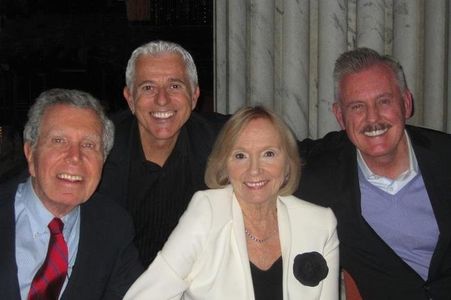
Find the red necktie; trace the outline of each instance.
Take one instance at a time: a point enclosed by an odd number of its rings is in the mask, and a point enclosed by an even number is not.
[[[66,277],[68,264],[68,249],[62,232],[64,225],[62,221],[58,218],[54,218],[48,225],[51,234],[50,236],[48,250],[46,258],[43,264],[36,274],[32,282],[28,296],[28,300],[57,300]]]

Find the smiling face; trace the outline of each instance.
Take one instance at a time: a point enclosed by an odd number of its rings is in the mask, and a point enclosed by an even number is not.
[[[46,208],[55,216],[62,217],[78,205],[86,201],[94,192],[99,182],[103,164],[102,126],[98,116],[93,110],[74,107],[69,105],[57,104],[47,108],[42,117],[38,139],[33,150],[29,142],[24,144],[24,151],[26,156],[34,190]]]
[[[181,128],[188,119],[192,111],[195,107],[199,94],[199,88],[192,89],[191,84],[185,70],[185,66],[182,58],[177,54],[168,53],[154,56],[148,55],[141,55],[136,62],[135,74],[133,90],[131,92],[127,86],[124,90],[124,95],[128,103],[130,110],[136,115],[143,143],[164,145],[165,144],[174,144],[177,138]]]
[[[408,89],[401,93],[394,74],[391,69],[384,65],[378,64],[356,73],[345,75],[340,82],[340,102],[333,105],[334,113],[341,127],[346,130],[348,137],[361,152],[363,157],[367,163],[379,160],[392,161],[401,155],[407,154],[402,152],[406,151],[406,139],[404,134],[405,122],[410,117],[412,110],[412,97]]]
[[[273,125],[268,119],[258,118],[250,121],[240,134],[237,139],[226,162],[226,170],[236,196],[240,203],[255,205],[261,205],[275,200],[288,172],[288,161],[286,153],[282,146],[281,137]]]

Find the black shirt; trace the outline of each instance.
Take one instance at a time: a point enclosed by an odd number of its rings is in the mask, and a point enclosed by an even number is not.
[[[136,234],[135,241],[142,261],[145,266],[151,263],[157,253],[163,246],[169,235],[177,224],[180,217],[186,208],[188,203],[195,191],[203,187],[196,186],[192,179],[193,175],[202,178],[204,174],[196,174],[191,171],[190,164],[188,137],[183,127],[174,148],[163,167],[146,160],[141,144],[138,127],[136,125],[132,135],[132,157],[130,161],[129,183],[127,207],[134,221]]]
[[[283,300],[283,295],[282,280],[283,274],[282,257],[279,257],[274,263],[268,270],[264,271],[255,266],[252,262],[250,262],[251,272],[252,277],[255,300]]]
[[[171,154],[163,167],[146,161],[141,145],[137,122],[135,116],[131,114],[129,109],[115,114],[112,118],[115,125],[115,136],[114,145],[104,165],[102,178],[96,193],[106,199],[110,199],[117,202],[128,210],[133,217],[136,233],[135,243],[139,250],[143,264],[147,266],[153,259],[164,244],[184,211],[194,192],[207,188],[204,182],[204,175],[206,162],[217,134],[225,121],[227,117],[216,113],[204,114],[193,112],[188,120],[182,128],[175,146]]]

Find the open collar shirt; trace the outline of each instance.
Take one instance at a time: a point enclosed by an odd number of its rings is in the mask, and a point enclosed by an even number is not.
[[[358,165],[364,176],[371,184],[388,193],[394,195],[399,191],[413,179],[419,172],[418,163],[413,150],[410,139],[406,131],[405,134],[408,146],[409,164],[409,168],[400,174],[397,178],[393,179],[378,175],[371,171],[366,163],[363,158],[361,153],[359,149],[357,149],[357,159]]]

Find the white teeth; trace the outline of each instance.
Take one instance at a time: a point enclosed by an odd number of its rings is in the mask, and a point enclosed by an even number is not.
[[[82,177],[78,175],[72,175],[64,173],[61,173],[57,175],[58,178],[74,182],[78,181],[82,181]]]
[[[388,129],[386,128],[384,129],[382,129],[370,131],[366,131],[365,130],[364,135],[371,137],[373,137],[381,135],[385,133]]]
[[[161,119],[166,119],[171,117],[175,114],[174,113],[173,111],[168,111],[164,112],[152,112],[151,115],[156,118]]]
[[[257,182],[246,182],[245,184],[250,187],[255,188],[257,188],[262,186],[267,182],[263,181],[259,181]]]

